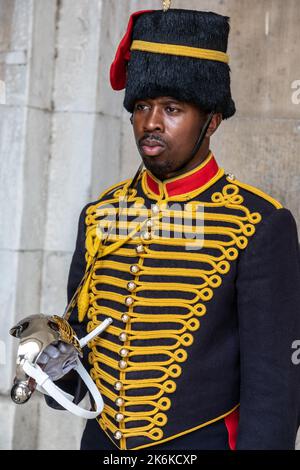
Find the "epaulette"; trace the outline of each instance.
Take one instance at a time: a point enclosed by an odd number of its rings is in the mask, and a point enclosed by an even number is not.
[[[283,207],[281,203],[274,198],[258,188],[248,184],[242,182],[237,179],[233,174],[227,173],[226,176],[226,180],[231,183],[236,185],[262,198],[270,203],[275,207],[278,209]]]

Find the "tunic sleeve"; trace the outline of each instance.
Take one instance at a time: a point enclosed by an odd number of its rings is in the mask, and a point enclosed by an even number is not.
[[[252,241],[242,254],[239,261],[237,277],[237,296],[240,344],[240,368],[241,372],[240,391],[240,418],[238,432],[237,449],[294,449],[297,430],[299,423],[300,395],[300,365],[294,364],[292,360],[293,351],[292,346],[294,341],[300,339],[300,257],[296,223],[290,211],[281,207],[273,212],[260,224]]]

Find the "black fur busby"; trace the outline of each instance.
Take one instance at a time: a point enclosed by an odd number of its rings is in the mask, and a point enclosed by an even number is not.
[[[235,104],[231,97],[230,84],[230,69],[228,63],[215,60],[196,58],[136,50],[132,50],[128,64],[126,89],[124,101],[124,106],[129,112],[133,111],[135,101],[139,99],[152,98],[160,96],[171,96],[181,101],[191,102],[197,105],[204,111],[209,112],[213,111],[222,113],[223,119],[231,117],[235,112]],[[229,18],[215,13],[178,9],[171,9],[166,12],[160,11],[147,12],[136,18],[132,34],[132,40],[187,46],[197,48],[214,50],[226,53],[229,33]]]

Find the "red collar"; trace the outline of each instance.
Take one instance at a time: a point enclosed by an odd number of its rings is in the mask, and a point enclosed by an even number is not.
[[[182,175],[162,181],[159,180],[146,169],[145,176],[146,184],[150,191],[156,195],[171,197],[186,194],[201,188],[208,183],[211,179],[215,177],[219,170],[219,167],[212,153],[210,152],[206,159],[198,166],[192,170]]]

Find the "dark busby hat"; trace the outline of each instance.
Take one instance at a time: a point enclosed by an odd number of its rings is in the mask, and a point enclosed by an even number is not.
[[[230,69],[228,63],[227,47],[229,30],[229,18],[215,13],[178,9],[171,9],[167,11],[144,11],[135,13],[131,16],[126,34],[120,44],[114,61],[111,67],[110,76],[112,87],[118,90],[125,88],[124,106],[129,112],[133,111],[135,101],[140,99],[153,98],[160,96],[171,96],[181,101],[191,102],[199,106],[202,111],[222,113],[223,119],[231,117],[235,112],[235,104],[231,97],[230,84]]]

